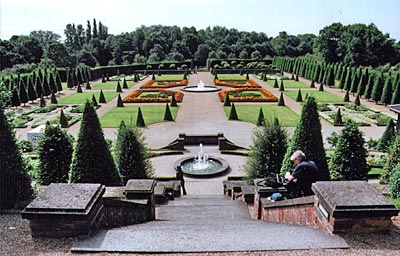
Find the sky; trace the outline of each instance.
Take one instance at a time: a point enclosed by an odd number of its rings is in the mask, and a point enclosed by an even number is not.
[[[0,0],[0,39],[8,40],[13,35],[26,35],[35,30],[48,30],[63,36],[64,27],[69,23],[81,24],[86,28],[87,20],[91,21],[95,18],[108,28],[108,32],[115,35],[134,31],[137,27],[153,25],[176,25],[180,27],[188,27],[193,26],[197,29],[204,29],[209,26],[223,26],[229,28],[235,28],[241,31],[249,31],[264,32],[269,36],[276,37],[281,30],[293,35],[309,33],[317,35],[322,28],[338,21],[344,25],[359,23],[368,24],[373,23],[384,33],[389,33],[390,37],[400,41],[400,0],[246,0],[119,0]]]

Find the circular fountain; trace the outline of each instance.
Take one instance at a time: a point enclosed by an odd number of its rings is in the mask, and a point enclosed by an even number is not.
[[[215,86],[213,86],[205,85],[203,81],[201,79],[199,83],[197,86],[187,86],[182,89],[182,90],[190,92],[212,92],[221,90],[221,89]]]
[[[195,156],[191,156],[180,159],[175,163],[175,168],[180,165],[183,173],[188,176],[197,177],[209,177],[219,175],[227,171],[229,167],[228,163],[224,159],[210,156],[203,151],[202,143],[200,146],[200,151]]]

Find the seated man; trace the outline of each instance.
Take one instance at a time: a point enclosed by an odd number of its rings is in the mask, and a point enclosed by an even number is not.
[[[285,178],[289,181],[286,187],[289,193],[293,194],[293,197],[302,196],[306,196],[313,195],[311,188],[312,183],[316,182],[318,175],[318,168],[313,161],[307,161],[305,154],[300,150],[296,150],[292,155],[290,159],[292,161],[296,164],[296,166],[292,173],[286,171]]]

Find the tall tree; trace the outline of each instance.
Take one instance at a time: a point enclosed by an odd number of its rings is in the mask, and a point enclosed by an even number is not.
[[[318,180],[329,180],[329,172],[323,142],[321,131],[321,125],[318,112],[317,103],[313,96],[308,96],[302,108],[301,117],[290,140],[289,146],[284,158],[281,170],[281,174],[290,171],[294,168],[294,164],[289,160],[294,151],[299,150],[303,151],[308,159],[314,161],[318,167],[319,172],[319,176]]]
[[[390,75],[390,73],[386,78],[386,79],[383,90],[380,101],[381,102],[385,104],[385,106],[391,103],[391,100],[393,92],[392,83],[392,79]]]
[[[371,99],[375,101],[377,103],[381,98],[384,85],[383,76],[383,72],[381,75],[376,77],[374,81],[374,85],[372,90]]]
[[[384,170],[383,174],[380,179],[380,182],[386,184],[388,183],[391,176],[395,167],[400,164],[400,136],[396,134],[393,144],[390,149],[385,166],[384,165]]]
[[[73,149],[72,144],[72,138],[64,131],[58,126],[54,126],[47,122],[43,135],[38,144],[39,166],[39,183],[42,185],[48,185],[51,183],[66,183],[68,180],[68,175],[72,158]]]
[[[396,135],[395,126],[393,119],[390,118],[387,123],[384,133],[383,133],[381,138],[380,138],[378,143],[376,149],[381,151],[383,152],[387,152],[390,150],[393,143]]]
[[[97,114],[93,106],[87,101],[85,104],[80,128],[71,166],[70,182],[75,183],[100,183],[107,186],[113,186],[120,185],[121,183],[119,175],[110,151],[106,142],[104,136]]]

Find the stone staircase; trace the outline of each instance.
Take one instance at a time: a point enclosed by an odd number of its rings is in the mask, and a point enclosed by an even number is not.
[[[246,204],[240,201],[230,200],[226,195],[190,195],[183,196],[158,207],[156,211],[156,221],[102,231],[93,236],[80,239],[73,245],[71,252],[135,252],[139,253],[148,252],[154,253],[203,252],[254,251],[329,248],[349,248],[344,240],[337,236],[329,234],[322,230],[314,229],[310,227],[299,226],[268,222],[257,220],[252,220]]]

